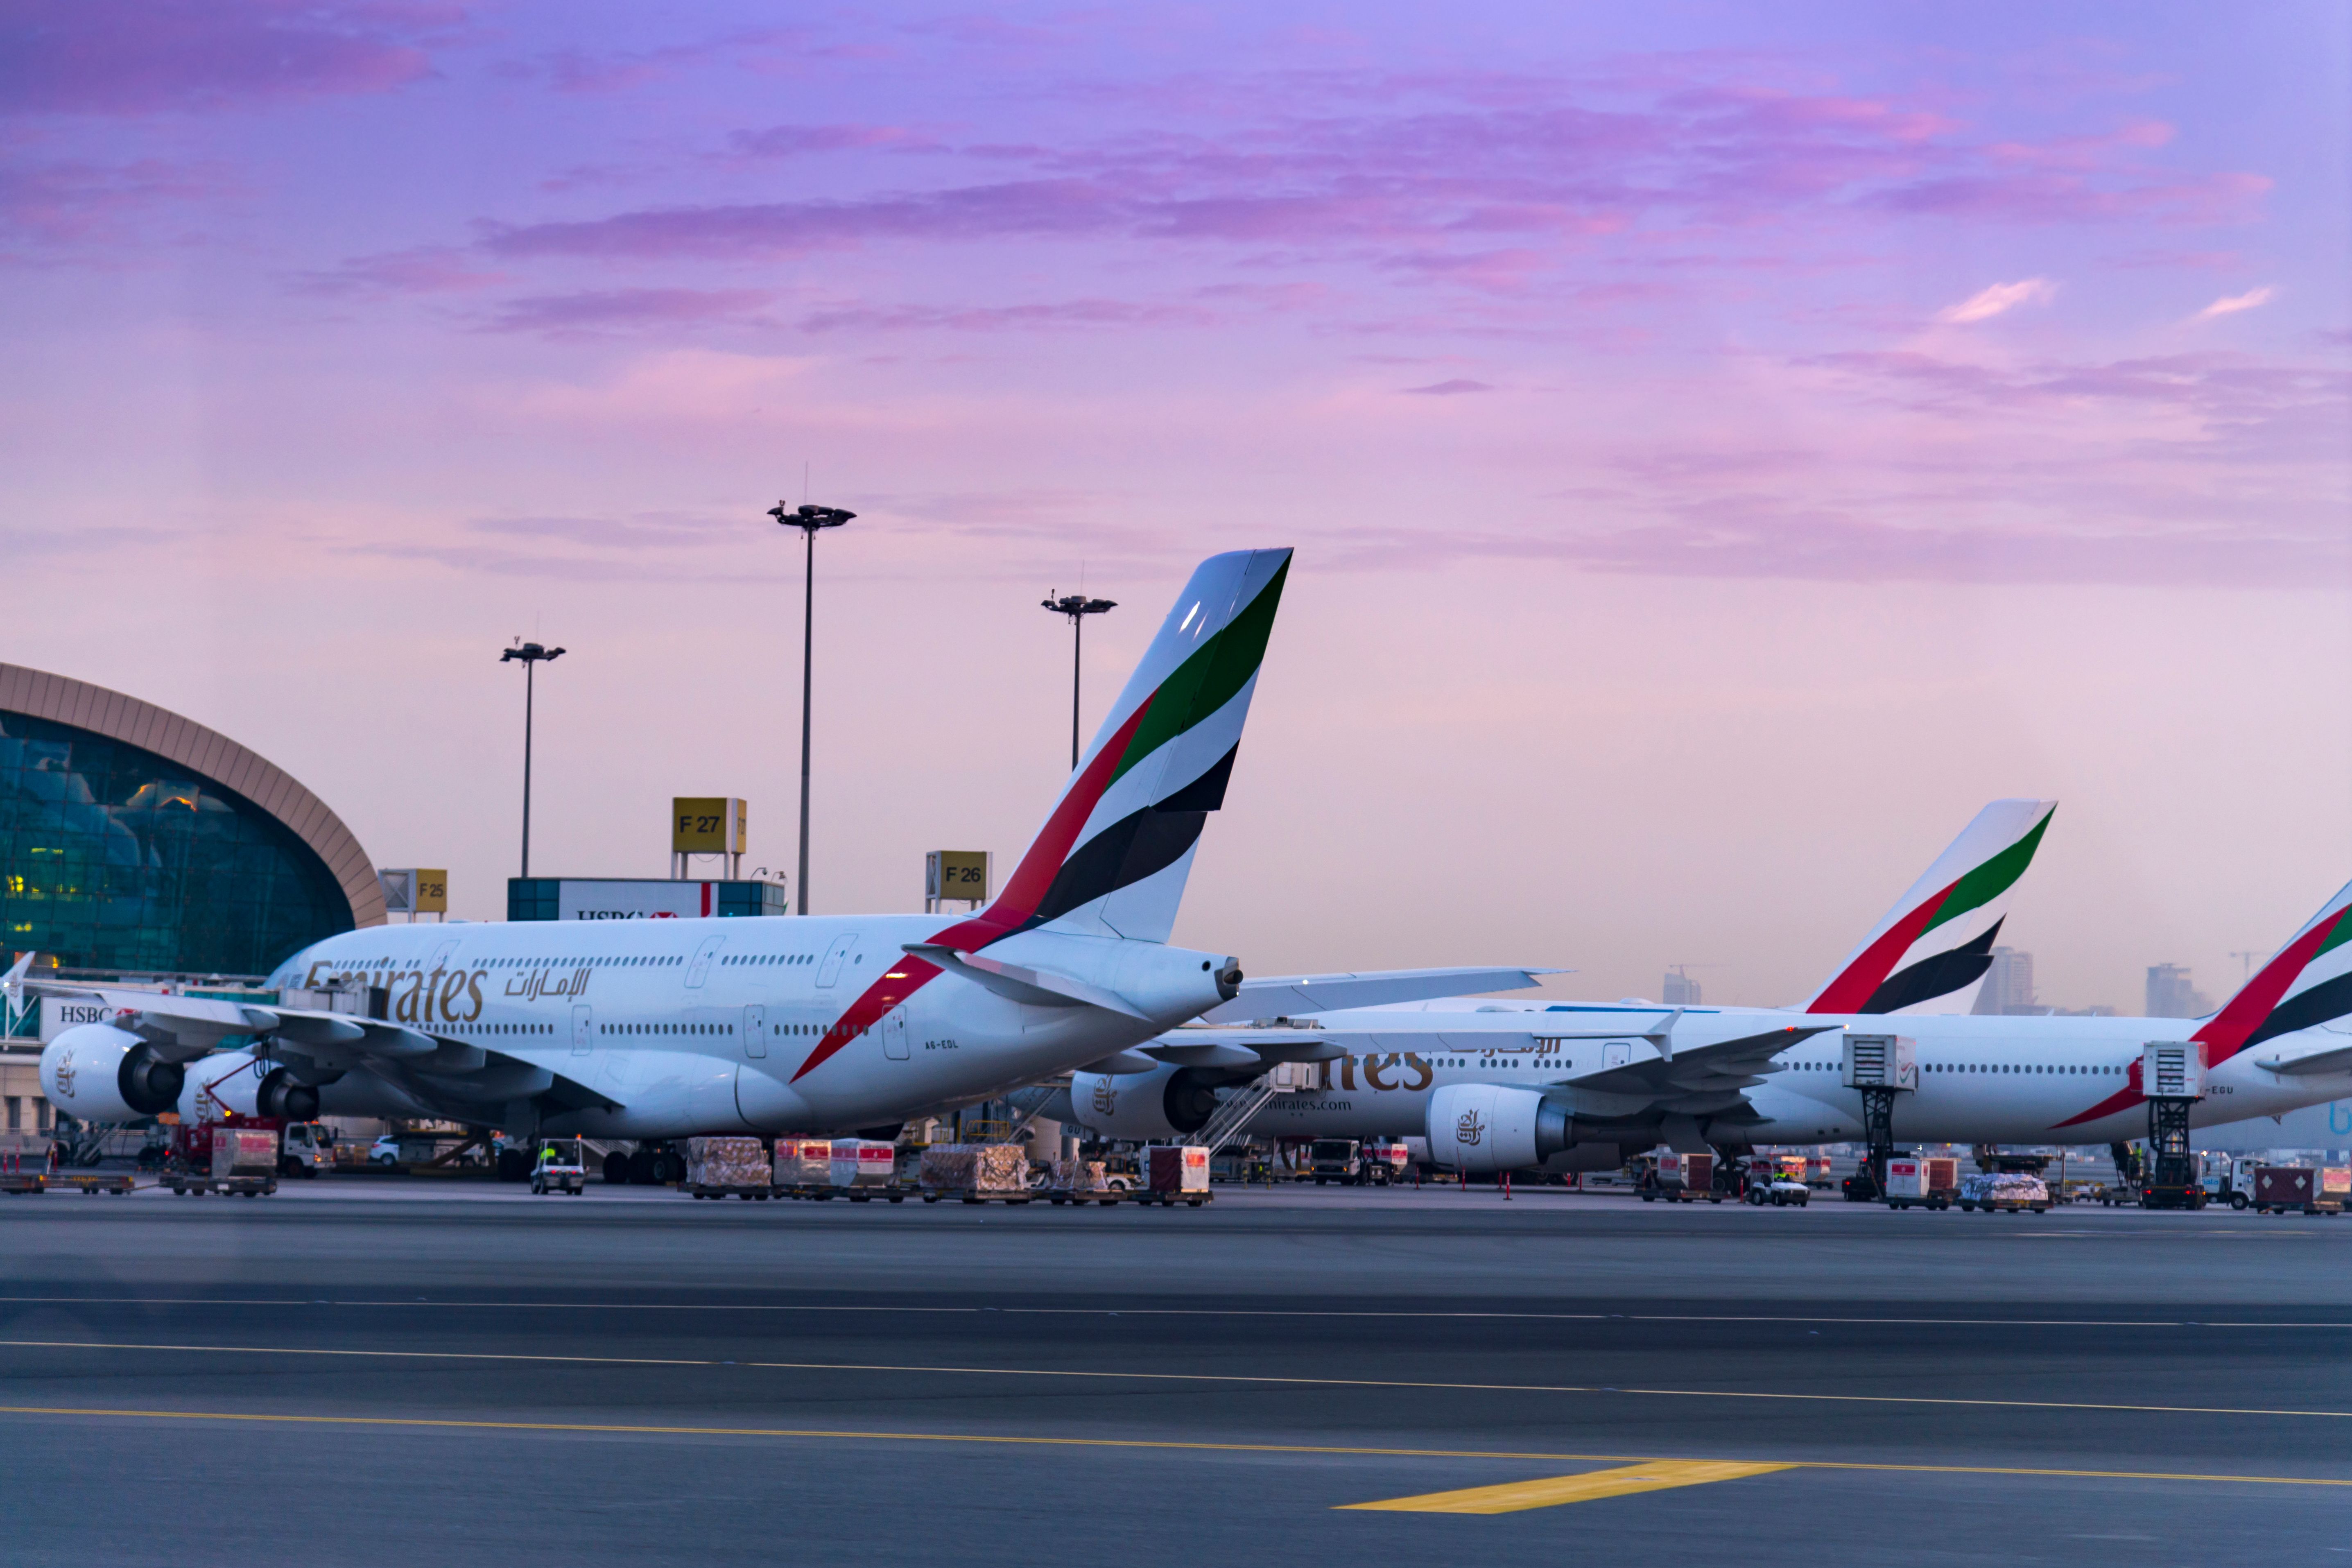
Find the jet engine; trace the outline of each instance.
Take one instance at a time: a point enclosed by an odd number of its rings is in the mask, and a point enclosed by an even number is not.
[[[174,1110],[186,1078],[183,1065],[160,1058],[140,1036],[110,1025],[92,1023],[61,1031],[41,1052],[39,1077],[44,1094],[63,1112],[81,1120],[99,1122],[123,1122]]]
[[[320,1099],[317,1086],[301,1083],[283,1066],[270,1071],[262,1079],[256,1092],[257,1111],[259,1116],[298,1122],[315,1121],[320,1113]]]
[[[1237,1079],[1234,1073],[1213,1069],[1161,1066],[1145,1073],[1115,1075],[1079,1072],[1073,1076],[1070,1096],[1076,1121],[1095,1133],[1111,1138],[1148,1142],[1162,1141],[1196,1131],[1208,1121],[1217,1108],[1216,1089]]]
[[[1472,1083],[1445,1086],[1432,1092],[1428,1105],[1428,1139],[1432,1160],[1463,1172],[1484,1173],[1520,1170],[1537,1166],[1570,1145],[1575,1140],[1568,1110],[1536,1090],[1498,1085]]]

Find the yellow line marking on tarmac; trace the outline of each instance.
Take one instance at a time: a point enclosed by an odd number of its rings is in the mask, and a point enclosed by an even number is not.
[[[1442,1391],[1588,1394],[1883,1405],[2352,1419],[2352,1411],[2288,1408],[2181,1406],[2136,1404],[1657,1388],[1612,1385],[1553,1385],[1464,1382],[922,1364],[812,1363],[746,1359],[628,1357],[569,1354],[21,1340],[0,1340],[0,1348],[37,1348],[198,1353],[233,1353],[331,1357],[611,1365],[640,1365],[1060,1379]]]
[[[2261,1321],[1866,1317],[1772,1314],[1693,1314],[1241,1309],[1062,1308],[971,1306],[917,1306],[896,1303],[752,1303],[495,1300],[437,1300],[387,1299],[45,1297],[0,1295],[0,1304],[72,1305],[317,1306],[451,1310],[715,1312],[966,1315],[1122,1317],[1511,1321],[1593,1322],[1734,1323],[1993,1327],[2352,1329],[2352,1321]]]
[[[1792,1463],[1664,1460],[1578,1474],[1338,1506],[1340,1510],[1468,1514],[1498,1514],[1745,1478],[1798,1468]]]
[[[1225,1453],[1259,1453],[1378,1458],[1424,1458],[1644,1466],[1730,1464],[1646,1456],[1323,1445],[1296,1445],[874,1430],[558,1422],[100,1407],[0,1405],[0,1415],[464,1430],[654,1436],[724,1436],[803,1440],[835,1440]],[[1794,1460],[1748,1467],[1755,1469],[1791,1468],[1938,1475],[1990,1475],[2068,1479],[2111,1479],[2251,1484],[2352,1489],[2352,1479],[2031,1468]]]

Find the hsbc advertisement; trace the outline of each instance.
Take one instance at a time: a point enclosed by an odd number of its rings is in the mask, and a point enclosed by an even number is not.
[[[588,921],[698,918],[716,913],[718,882],[640,879],[582,880],[564,879],[559,886],[558,918],[563,921]]]

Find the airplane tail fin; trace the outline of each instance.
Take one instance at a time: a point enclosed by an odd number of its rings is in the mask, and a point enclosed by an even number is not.
[[[1017,931],[1041,928],[1161,943],[1168,941],[1206,814],[1220,809],[1292,556],[1289,548],[1221,553],[1196,568],[1040,830],[992,904],[941,940],[968,951]]]
[[[1874,1014],[1969,1011],[1992,960],[1991,949],[2006,913],[2008,896],[2032,859],[2057,803],[2047,799],[2003,799],[1988,804],[1800,1010],[1810,1013]]]
[[[2243,1050],[2276,1037],[2352,1014],[2352,884],[2338,892],[2191,1037],[2205,1044],[2207,1066],[2215,1066]]]

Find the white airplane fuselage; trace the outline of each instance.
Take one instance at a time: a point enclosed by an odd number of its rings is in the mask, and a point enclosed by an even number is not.
[[[1145,1040],[1219,999],[1212,971],[1225,962],[1180,949],[1033,930],[988,945],[990,959],[1081,973],[1155,1016],[1134,1018],[1094,1005],[1040,1005],[1003,996],[956,973],[910,960],[902,944],[929,941],[957,921],[943,916],[835,917],[772,917],[388,926],[344,933],[303,949],[271,976],[275,987],[382,986],[385,1018],[459,1047],[472,1045],[526,1064],[506,1086],[432,1078],[430,1060],[352,1071],[320,1089],[322,1114],[415,1114],[410,1090],[446,1106],[452,1092],[474,1097],[483,1123],[499,1123],[506,1102],[544,1090],[530,1068],[578,1086],[603,1103],[553,1111],[544,1130],[646,1139],[723,1132],[827,1131],[882,1124],[980,1100]],[[235,1064],[215,1057],[191,1070],[191,1083],[228,1078]]]
[[[1897,1095],[1893,1122],[1897,1139],[1936,1142],[2103,1143],[2146,1136],[2148,1116],[2133,1072],[2147,1042],[2189,1039],[2196,1020],[2101,1017],[1807,1016],[1769,1010],[1686,1010],[1673,1032],[1676,1046],[1697,1046],[1790,1025],[1834,1024],[1857,1034],[1898,1034],[1916,1041],[1918,1089]],[[1422,1136],[1431,1092],[1452,1083],[1496,1083],[1540,1089],[1614,1065],[1654,1059],[1658,1050],[1637,1032],[1660,1023],[1667,1009],[1579,1009],[1556,1013],[1515,1010],[1454,1014],[1396,1010],[1327,1014],[1320,1022],[1328,1032],[1373,1031],[1382,1050],[1353,1053],[1325,1064],[1323,1089],[1276,1096],[1248,1124],[1252,1134],[1355,1138]],[[1860,1092],[1843,1086],[1843,1032],[1834,1027],[1778,1055],[1769,1079],[1744,1093],[1761,1121],[1744,1129],[1754,1145],[1849,1141],[1864,1136]],[[2258,1060],[2297,1050],[2313,1037],[2334,1047],[2352,1042],[2352,1036],[2318,1028],[2242,1052],[2208,1072],[2193,1127],[2277,1115],[2346,1094],[2352,1074],[2292,1076],[2262,1068]],[[1607,1028],[1613,1014],[1632,1031],[1623,1040],[1547,1038],[1547,1027],[1586,1034]],[[1115,1095],[1120,1080],[1081,1074],[1073,1095],[1081,1117],[1106,1081]]]

